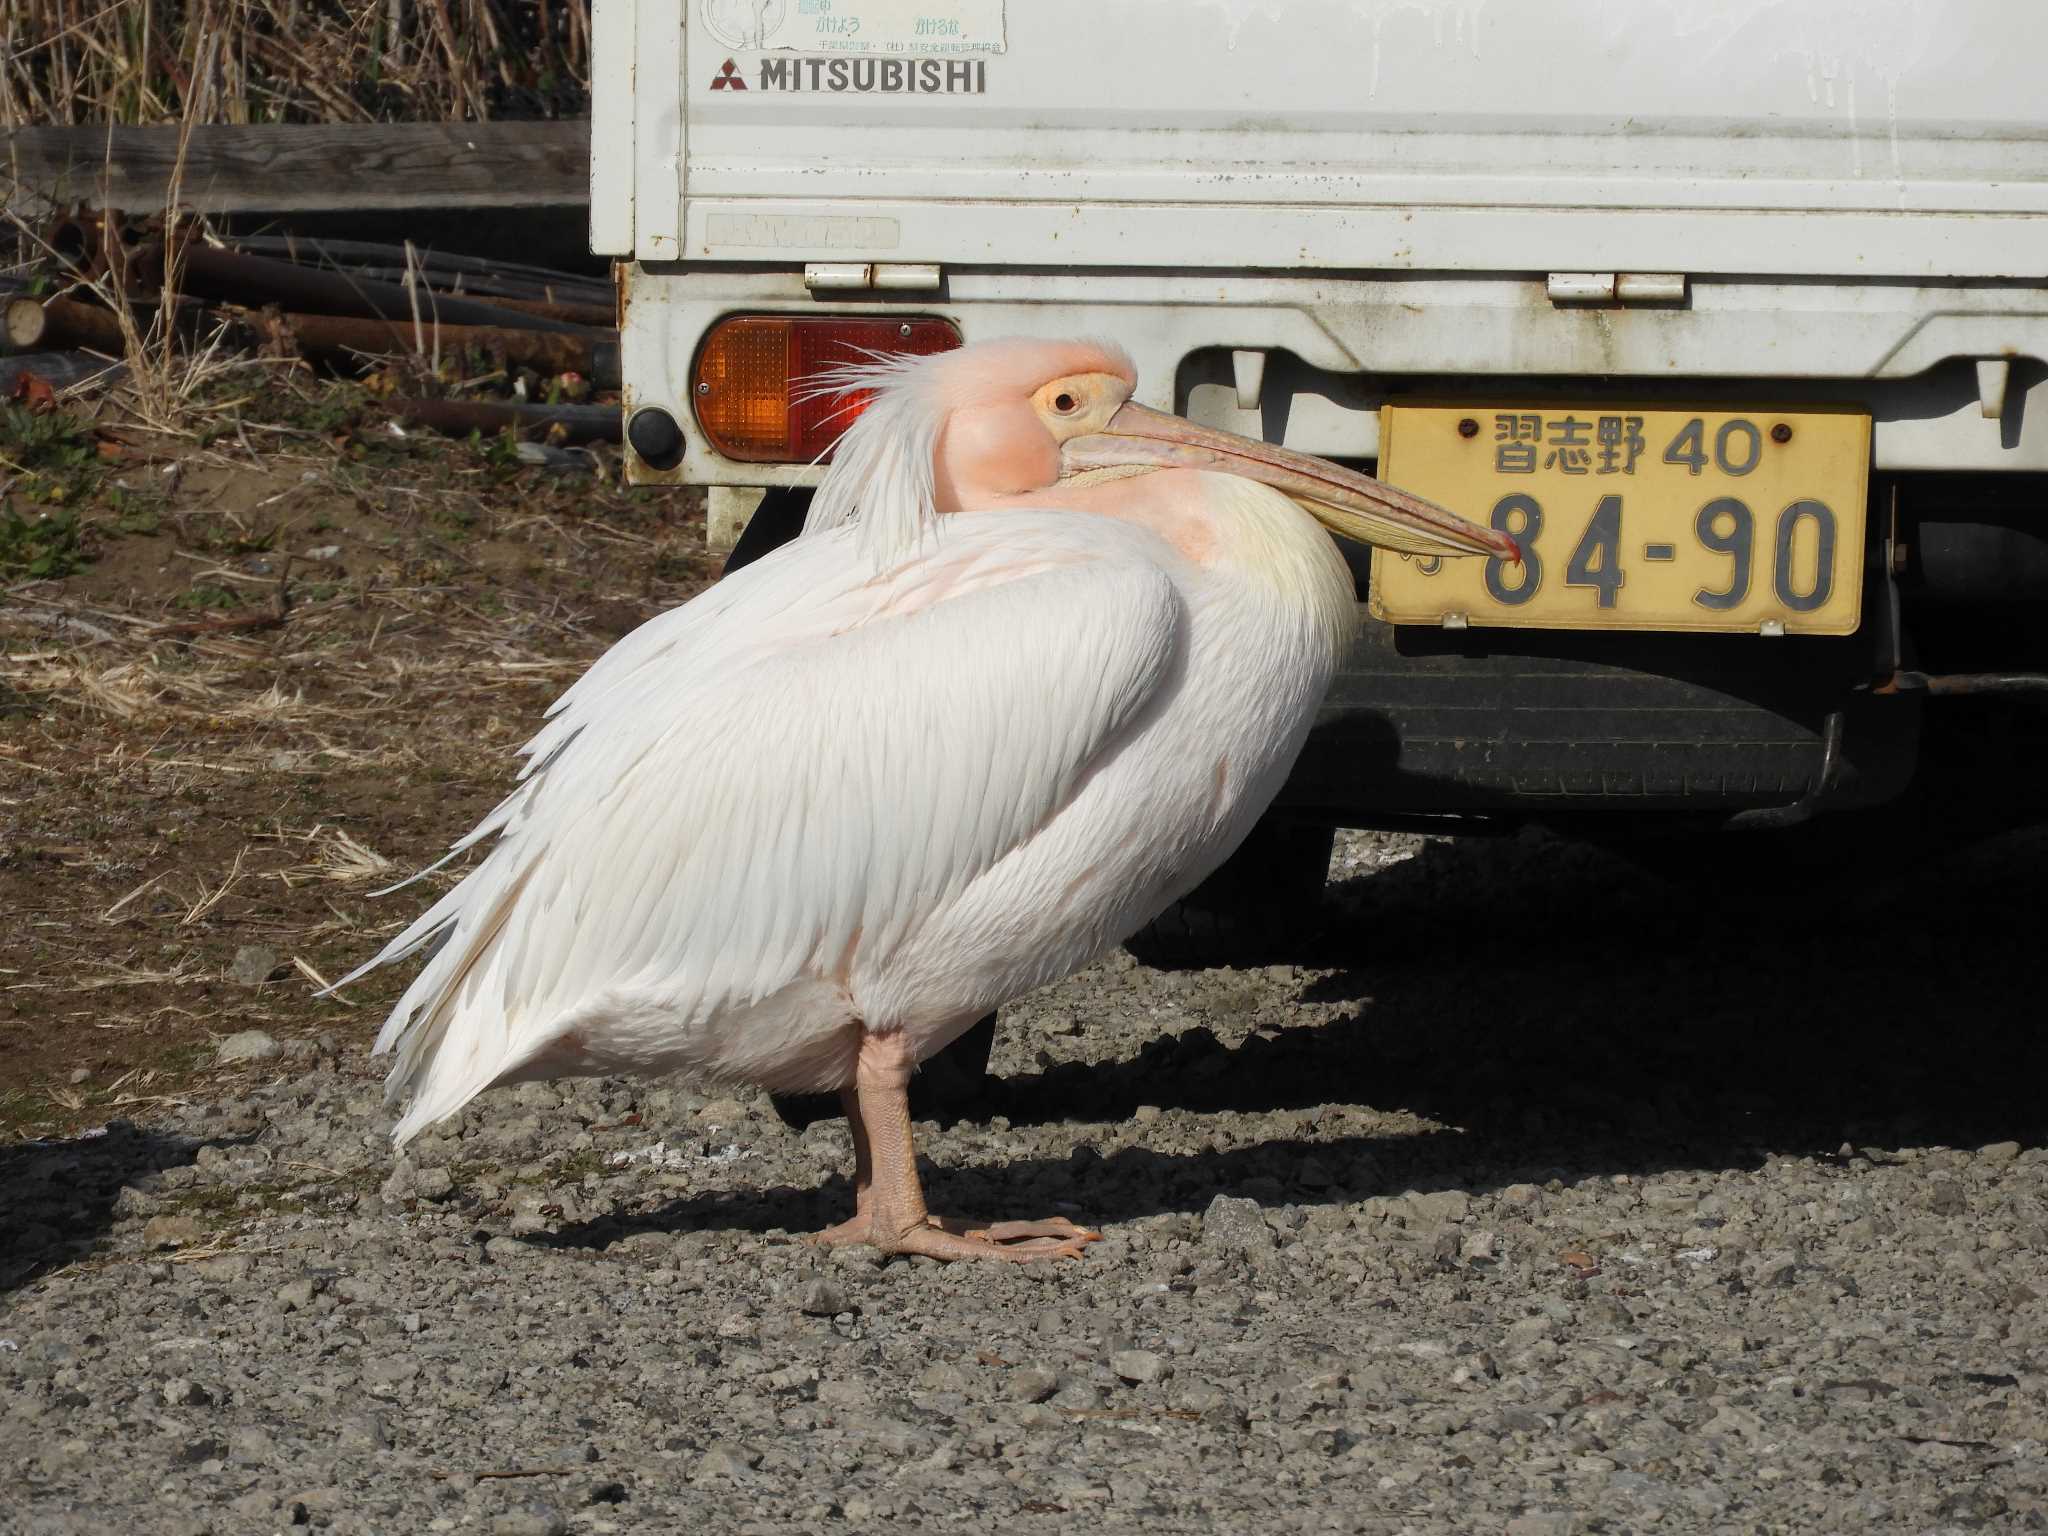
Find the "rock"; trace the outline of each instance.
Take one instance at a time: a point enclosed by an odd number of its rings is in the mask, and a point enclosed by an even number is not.
[[[303,1278],[280,1286],[273,1295],[281,1309],[287,1312],[307,1310],[311,1306],[316,1290],[316,1282],[309,1278]]]
[[[189,1215],[169,1214],[152,1217],[145,1223],[142,1236],[144,1248],[152,1250],[191,1246],[202,1242],[204,1234],[197,1220]]]
[[[1059,1387],[1059,1379],[1056,1373],[1043,1367],[1026,1366],[1013,1369],[1005,1380],[1006,1395],[1014,1401],[1029,1403],[1041,1403],[1052,1397]]]
[[[395,1397],[398,1389],[418,1377],[421,1365],[415,1360],[405,1356],[393,1356],[370,1361],[364,1367],[362,1372],[363,1388],[374,1397]]]
[[[1228,1395],[1215,1384],[1203,1381],[1188,1381],[1180,1384],[1173,1393],[1170,1404],[1175,1411],[1205,1414],[1225,1407],[1229,1400]]]
[[[446,1199],[454,1192],[455,1186],[452,1174],[446,1167],[433,1167],[420,1170],[414,1178],[414,1191],[419,1198],[435,1201]]]
[[[546,1504],[535,1502],[518,1509],[499,1514],[491,1525],[492,1536],[564,1536],[568,1529],[567,1521],[559,1511]]]
[[[693,1117],[696,1122],[707,1127],[731,1128],[743,1124],[747,1117],[746,1108],[736,1100],[724,1097],[706,1104]]]
[[[390,1443],[387,1424],[382,1414],[345,1417],[336,1428],[336,1444],[342,1451],[354,1453],[374,1453],[388,1449]]]
[[[1104,1406],[1105,1396],[1103,1389],[1092,1382],[1080,1380],[1072,1380],[1063,1384],[1050,1400],[1055,1406],[1084,1413],[1096,1411]]]
[[[971,1389],[972,1381],[962,1368],[950,1362],[938,1361],[928,1366],[918,1379],[919,1388],[928,1392],[965,1393]]]
[[[1538,1186],[1527,1183],[1516,1183],[1507,1186],[1500,1191],[1500,1199],[1506,1204],[1514,1207],[1523,1208],[1533,1207],[1543,1200],[1543,1192]]]
[[[270,980],[282,967],[279,952],[267,946],[246,945],[238,948],[228,970],[228,979],[247,987],[260,987]]]
[[[221,1040],[217,1046],[215,1060],[218,1066],[267,1059],[280,1055],[282,1049],[276,1039],[262,1030],[250,1029],[235,1033]]]
[[[1219,1194],[1213,1198],[1203,1216],[1201,1241],[1204,1247],[1217,1250],[1253,1253],[1270,1250],[1276,1246],[1277,1238],[1265,1221],[1263,1211],[1256,1200]]]
[[[807,1316],[830,1317],[855,1310],[843,1291],[829,1280],[820,1278],[812,1281],[805,1289],[799,1304],[800,1311]]]
[[[245,1424],[230,1428],[227,1439],[230,1457],[236,1462],[246,1464],[259,1464],[273,1457],[276,1451],[276,1439],[270,1430],[262,1425]],[[272,1508],[277,1503],[272,1495]]]
[[[1470,1211],[1470,1195],[1462,1190],[1451,1189],[1421,1193],[1410,1191],[1405,1197],[1418,1218],[1426,1222],[1456,1223],[1465,1220]]]
[[[208,1437],[185,1442],[172,1452],[172,1460],[181,1465],[199,1467],[211,1463],[223,1463],[228,1453],[225,1442]]]
[[[1130,1349],[1116,1352],[1110,1358],[1110,1367],[1119,1378],[1129,1383],[1146,1384],[1159,1381],[1171,1372],[1171,1364],[1157,1353],[1144,1350]]]
[[[322,1486],[303,1490],[285,1499],[284,1503],[293,1516],[294,1523],[303,1524],[307,1513],[331,1513],[346,1507],[347,1499],[340,1488],[333,1486]]]
[[[2020,1156],[2021,1146],[2017,1141],[2002,1141],[1982,1146],[1976,1154],[1978,1160],[1995,1165],[2003,1165],[2014,1161]]]
[[[753,1470],[762,1461],[761,1453],[738,1443],[720,1440],[709,1446],[699,1459],[693,1474],[693,1482],[714,1478],[723,1478],[733,1481],[751,1480]]]

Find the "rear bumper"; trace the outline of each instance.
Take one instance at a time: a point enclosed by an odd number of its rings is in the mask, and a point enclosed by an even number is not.
[[[1915,770],[1921,710],[1915,699],[1870,693],[1873,672],[1866,640],[1657,635],[1607,636],[1520,631],[1442,632],[1391,627],[1367,618],[1361,638],[1343,664],[1280,803],[1302,818],[1361,826],[1412,815],[1510,816],[1550,821],[1583,815],[1722,814],[1824,799],[1829,810],[1878,803],[1899,794]]]

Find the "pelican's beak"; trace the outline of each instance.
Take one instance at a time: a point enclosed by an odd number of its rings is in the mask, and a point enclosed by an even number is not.
[[[1191,468],[1240,476],[1272,486],[1292,498],[1332,532],[1349,539],[1414,554],[1451,556],[1488,555],[1519,563],[1522,555],[1514,539],[1372,478],[1318,458],[1195,423],[1133,403],[1125,403],[1098,432],[1071,439],[1062,448],[1063,474],[1136,465],[1157,468]]]

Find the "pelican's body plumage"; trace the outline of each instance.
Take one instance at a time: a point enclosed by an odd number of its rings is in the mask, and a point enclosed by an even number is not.
[[[895,1098],[909,1069],[1001,1002],[1079,969],[1191,888],[1233,849],[1280,788],[1356,620],[1352,577],[1332,542],[1299,500],[1243,475],[1147,463],[1140,471],[1058,468],[1133,415],[1128,364],[1104,348],[1011,344],[985,401],[954,381],[978,348],[876,380],[895,387],[850,434],[805,535],[626,637],[556,703],[518,787],[457,849],[495,838],[484,861],[371,963],[433,947],[377,1043],[397,1053],[391,1091],[412,1096],[396,1134],[401,1142],[497,1083],[574,1074],[675,1071],[786,1090],[846,1089],[861,1174],[861,1214],[833,1236],[950,1256],[1074,1251],[1091,1236],[1064,1224],[964,1236],[925,1216]],[[951,388],[940,423],[907,432],[888,415],[935,378]],[[1039,446],[1009,408],[1040,384],[1054,465],[1032,469]]]

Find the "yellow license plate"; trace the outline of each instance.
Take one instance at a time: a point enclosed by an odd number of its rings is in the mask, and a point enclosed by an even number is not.
[[[1520,567],[1498,559],[1421,557],[1374,550],[1370,610],[1384,621],[1407,624],[1842,635],[1856,630],[1860,614],[1870,431],[1868,415],[1851,409],[1719,411],[1546,404],[1530,407],[1394,405],[1383,409],[1380,476],[1388,482],[1517,538],[1526,556]]]

